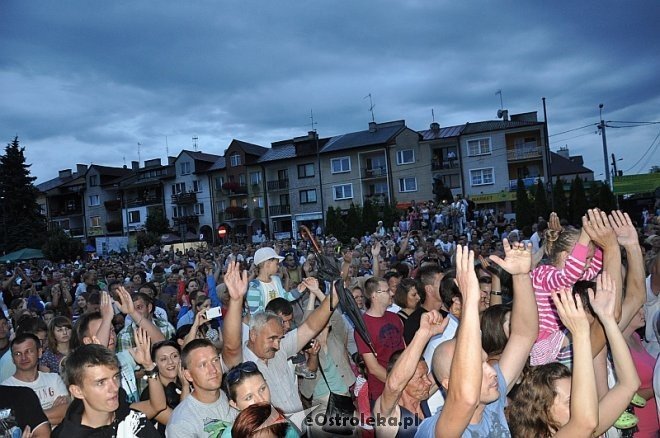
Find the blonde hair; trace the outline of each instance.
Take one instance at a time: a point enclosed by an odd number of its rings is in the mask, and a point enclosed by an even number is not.
[[[568,227],[560,230],[559,231],[550,229],[545,229],[545,241],[543,245],[544,251],[548,256],[553,265],[557,263],[559,254],[564,251],[570,251],[575,246],[580,234],[580,230],[572,227]]]

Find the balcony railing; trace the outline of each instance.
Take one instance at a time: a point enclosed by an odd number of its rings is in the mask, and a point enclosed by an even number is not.
[[[104,202],[104,205],[107,211],[118,211],[121,207],[121,200],[117,199],[115,200],[109,200]]]
[[[511,161],[520,160],[525,160],[541,158],[542,156],[542,146],[526,146],[518,148],[511,149],[507,149],[507,159]]]
[[[226,208],[223,214],[224,220],[229,220],[244,219],[249,217],[249,211],[248,209],[236,206]]]
[[[441,161],[434,161],[433,160],[431,169],[434,171],[446,170],[457,169],[459,168],[459,164],[458,160],[454,159],[453,160]]]
[[[189,204],[196,203],[197,201],[196,193],[194,192],[182,192],[171,196],[173,197],[172,198],[172,203],[177,204]]]
[[[285,204],[283,205],[273,205],[269,206],[269,211],[270,215],[274,216],[281,215],[286,215],[290,214],[290,206],[289,204]]]
[[[522,180],[526,189],[528,189],[536,185],[539,180],[543,183],[544,181],[544,177],[530,177],[526,178],[523,178]],[[510,191],[514,191],[517,189],[517,185],[518,179],[514,179],[509,181],[509,187]]]
[[[76,206],[75,208],[53,209],[50,210],[50,216],[53,217],[57,217],[70,216],[79,215],[83,214],[81,206]]]
[[[148,197],[137,198],[126,200],[126,207],[139,207],[148,205],[161,204],[161,198],[157,196],[150,196]]]
[[[267,189],[272,191],[279,190],[285,190],[289,188],[289,180],[287,179],[282,179],[280,180],[276,180],[268,181],[267,184]]]
[[[84,235],[84,230],[81,226],[80,228],[76,228],[64,229],[64,232],[70,236],[73,237],[79,237]]]
[[[106,229],[108,233],[110,233],[121,232],[123,228],[122,222],[120,221],[109,221],[104,225],[106,225]]]
[[[181,216],[173,218],[173,221],[175,226],[186,225],[198,225],[199,223],[199,217],[195,215],[189,215],[185,216]]]
[[[363,178],[377,178],[386,177],[387,175],[387,171],[386,167],[382,166],[383,167],[369,168],[364,168],[363,171]]]

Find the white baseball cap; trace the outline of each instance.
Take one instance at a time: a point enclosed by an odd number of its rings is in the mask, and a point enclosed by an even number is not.
[[[270,247],[262,247],[255,252],[254,259],[254,264],[258,266],[263,262],[272,259],[277,259],[280,261],[285,258],[280,256],[274,251],[274,249]]]

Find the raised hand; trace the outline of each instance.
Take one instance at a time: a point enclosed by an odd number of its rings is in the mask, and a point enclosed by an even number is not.
[[[618,243],[623,246],[639,244],[638,235],[637,231],[632,222],[628,214],[629,213],[623,213],[619,210],[614,210],[609,216],[609,221],[617,238]]]
[[[114,311],[111,298],[110,300],[109,293],[105,291],[101,291],[100,304],[99,309],[103,319],[112,319],[114,316]]]
[[[377,262],[380,254],[381,248],[381,243],[380,241],[376,241],[371,247],[371,252],[374,262]]]
[[[589,209],[585,218],[583,216],[583,230],[585,230],[593,242],[602,248],[618,245],[617,238],[605,212],[603,212],[597,209]]]
[[[550,215],[548,222],[548,228],[551,230],[557,231],[561,231],[562,227],[560,222],[560,218],[558,216],[554,211]]]
[[[614,279],[610,276],[608,272],[604,271],[596,278],[596,294],[592,289],[588,289],[588,293],[591,306],[596,314],[601,319],[614,318],[614,314],[616,305],[616,285]]]
[[[443,318],[441,314],[436,310],[432,310],[421,315],[420,326],[419,331],[423,333],[430,338],[438,334],[443,333],[447,326],[450,318]]]
[[[136,362],[145,368],[151,368],[153,362],[151,359],[151,339],[146,332],[146,331],[139,327],[134,330],[134,341],[136,346],[130,349],[129,352]]]
[[[119,301],[119,307],[121,312],[126,315],[130,315],[135,311],[133,302],[130,294],[123,286],[119,286],[117,290],[117,297]]]
[[[192,327],[191,332],[193,328],[196,331],[200,326],[209,322],[209,321],[206,316],[206,312],[204,311],[199,311],[195,316]]]
[[[234,261],[229,263],[226,274],[224,276],[224,281],[227,287],[231,300],[242,300],[247,292],[248,286],[248,275],[246,271],[241,272],[239,263]]]
[[[577,333],[588,333],[590,329],[589,321],[583,307],[581,299],[577,296],[573,296],[571,288],[563,288],[552,294],[552,298],[562,322],[567,329],[574,335]]]
[[[503,246],[505,253],[505,258],[503,259],[496,255],[490,255],[489,259],[498,265],[507,272],[512,275],[526,274],[530,272],[532,265],[532,247],[531,243],[525,244],[521,242],[514,242],[512,246],[507,239],[503,239]]]
[[[480,292],[478,280],[474,268],[474,253],[461,245],[457,245],[456,252],[456,281],[463,298],[464,304],[471,300],[478,302],[480,298]]]

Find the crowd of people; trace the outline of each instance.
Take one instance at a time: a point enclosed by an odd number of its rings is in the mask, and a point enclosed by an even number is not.
[[[467,202],[459,199],[443,207],[415,204],[392,226],[377,222],[372,233],[342,242],[315,229],[318,245],[302,239],[223,245],[170,253],[157,246],[132,254],[72,261],[28,261],[0,266],[0,437],[330,437],[334,436],[439,437],[659,436],[660,379],[660,218],[647,211],[638,219],[619,211],[588,210],[580,224],[571,225],[554,214],[520,230],[507,216],[489,210],[471,211]],[[337,278],[328,279],[328,265],[337,267]]]

